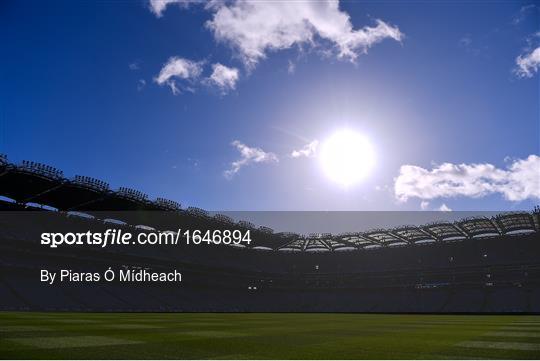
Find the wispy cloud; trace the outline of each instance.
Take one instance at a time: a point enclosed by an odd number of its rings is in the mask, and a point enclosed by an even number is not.
[[[531,155],[525,159],[519,159],[512,161],[506,169],[500,169],[491,164],[459,164],[445,163],[430,170],[415,165],[405,165],[401,166],[399,174],[394,183],[394,193],[396,198],[401,201],[406,201],[410,198],[417,198],[425,200],[440,198],[448,198],[460,196],[476,198],[498,193],[503,195],[509,201],[519,201],[527,199],[540,199],[540,157],[536,155]]]
[[[512,24],[514,25],[518,25],[524,21],[527,17],[527,16],[535,11],[538,11],[538,6],[534,4],[528,4],[530,5],[525,5],[521,7],[519,11],[512,19]]]
[[[142,79],[139,79],[137,83],[137,89],[138,91],[142,91],[146,86],[146,80]]]
[[[133,71],[139,70],[140,68],[140,63],[138,61],[134,61],[134,62],[128,64],[128,68]]]
[[[270,163],[279,161],[278,157],[274,153],[266,152],[260,148],[254,147],[250,147],[237,140],[236,140],[231,143],[240,153],[240,159],[237,160],[231,163],[230,169],[229,169],[224,172],[224,176],[230,180],[235,174],[239,172],[241,168],[250,164],[257,163]]]
[[[319,46],[326,53],[333,53],[339,58],[353,61],[361,54],[366,53],[369,48],[386,39],[401,41],[404,36],[397,26],[391,25],[381,20],[375,20],[373,26],[367,26],[354,30],[348,13],[339,9],[339,0],[305,1],[264,1],[233,0],[229,1],[214,1],[204,2],[206,10],[212,13],[212,18],[205,25],[211,30],[217,40],[229,45],[249,69],[253,69],[259,61],[265,58],[269,52],[287,49],[294,47]],[[160,18],[168,5],[175,4],[185,7],[192,3],[203,2],[190,0],[150,0],[150,10]]]
[[[203,62],[199,61],[195,61],[178,57],[171,57],[163,66],[158,76],[154,80],[160,85],[168,85],[173,93],[174,95],[181,93],[182,88],[183,89],[191,90],[190,86],[184,87],[178,84],[178,80],[184,81],[189,84],[191,84],[198,79],[202,72],[203,68]]]
[[[459,43],[460,46],[463,47],[467,47],[471,46],[473,41],[471,36],[472,35],[468,34],[460,38]]]
[[[428,201],[421,201],[420,206],[421,210],[427,210],[430,204]]]
[[[313,140],[313,141],[307,144],[302,148],[298,150],[293,150],[290,157],[294,158],[307,157],[311,157],[315,156],[319,144],[319,140]]]
[[[288,74],[294,74],[296,70],[296,65],[293,61],[289,60],[288,63],[287,70]]]
[[[459,47],[463,49],[474,56],[478,56],[479,55],[484,51],[487,49],[484,47],[479,47],[475,42],[470,34],[467,34],[462,37],[458,40]]]
[[[237,82],[239,78],[239,73],[238,69],[229,67],[218,63],[212,65],[212,73],[207,80],[208,84],[218,87],[222,94],[224,94],[231,90],[234,90]]]

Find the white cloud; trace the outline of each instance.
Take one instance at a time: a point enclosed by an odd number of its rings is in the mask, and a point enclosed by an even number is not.
[[[236,140],[231,143],[240,153],[241,158],[231,163],[231,167],[224,172],[225,177],[230,179],[243,167],[250,164],[255,163],[263,163],[278,162],[279,160],[277,156],[273,153],[263,151],[261,148],[250,147],[237,140]]]
[[[421,210],[427,210],[429,206],[430,203],[427,201],[422,201],[420,204]]]
[[[298,150],[293,150],[291,154],[291,157],[295,158],[304,157],[311,157],[315,155],[319,144],[319,140],[313,140],[313,141],[307,144],[302,148]]]
[[[192,83],[201,75],[203,68],[203,62],[198,62],[183,58],[177,57],[171,57],[162,68],[158,76],[154,80],[160,85],[168,85],[173,93],[175,95],[181,92],[177,84],[177,80],[183,80]],[[191,90],[190,86],[185,89]]]
[[[213,72],[208,79],[208,83],[212,84],[218,87],[221,91],[224,94],[231,90],[235,89],[237,82],[239,78],[239,73],[238,69],[228,67],[219,63],[217,63],[212,65]]]
[[[516,58],[516,64],[517,66],[515,70],[516,74],[521,77],[529,78],[533,76],[538,70],[540,66],[540,46],[527,53],[521,55]]]
[[[354,60],[359,54],[367,52],[368,48],[387,38],[402,41],[403,35],[399,29],[380,20],[376,20],[375,26],[368,26],[358,29],[353,29],[349,14],[339,9],[339,0],[309,1],[296,1],[292,2],[235,0],[226,2],[216,2],[206,8],[214,12],[212,19],[207,22],[207,27],[212,30],[216,39],[230,45],[238,51],[240,57],[249,68],[253,68],[260,60],[266,58],[267,52],[290,48],[294,46],[313,45],[320,39],[331,43],[335,52],[339,58]]]
[[[509,201],[519,201],[527,199],[540,199],[540,157],[536,155],[531,155],[527,158],[514,160],[506,169],[498,168],[491,164],[459,164],[445,163],[430,170],[418,166],[408,165],[401,166],[399,174],[394,183],[394,193],[396,198],[401,201],[406,201],[410,198],[419,198],[425,200],[461,196],[477,198],[497,193],[501,194]]]
[[[438,209],[439,211],[444,212],[450,212],[453,210],[447,206],[447,205],[443,203]]]
[[[167,6],[173,4],[177,4],[182,7],[186,7],[191,3],[200,3],[204,1],[202,0],[150,0],[149,3],[149,7],[152,12],[158,17],[161,17]]]

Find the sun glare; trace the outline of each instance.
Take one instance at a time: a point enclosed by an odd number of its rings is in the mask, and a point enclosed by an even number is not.
[[[375,162],[375,157],[373,149],[368,139],[364,136],[348,129],[336,132],[323,143],[320,154],[320,161],[323,169],[327,176],[334,181],[344,186],[350,186],[358,182],[367,176],[373,167]]]

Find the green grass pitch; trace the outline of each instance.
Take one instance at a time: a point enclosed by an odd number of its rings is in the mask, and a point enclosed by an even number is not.
[[[146,313],[26,313],[4,312],[0,314],[0,358],[51,359],[140,359],[149,358],[166,359],[170,358],[191,359],[378,359],[453,359],[468,358],[529,359],[540,358],[540,316],[404,315],[352,314],[240,314]]]

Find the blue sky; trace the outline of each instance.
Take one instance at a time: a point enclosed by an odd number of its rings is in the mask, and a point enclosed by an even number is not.
[[[1,115],[0,151],[16,162],[26,158],[59,167],[68,175],[88,175],[108,181],[112,187],[126,186],[142,190],[152,197],[163,196],[188,205],[217,210],[435,210],[444,205],[453,210],[494,210],[531,209],[540,199],[540,131],[538,62],[540,38],[540,6],[531,1],[485,2],[341,2],[333,8],[334,2],[296,3],[299,8],[287,14],[287,4],[265,3],[272,8],[259,9],[243,1],[214,2],[209,5],[191,3],[153,4],[143,1],[62,2],[4,1],[0,6],[0,21],[3,37],[0,95]],[[317,151],[331,134],[346,127],[364,135],[372,145],[377,159],[371,172],[359,182],[346,188],[331,181],[321,169]],[[232,11],[242,12],[245,18],[225,18]],[[306,146],[315,141],[320,145],[308,152]],[[301,156],[293,157],[291,152],[305,149]]]

